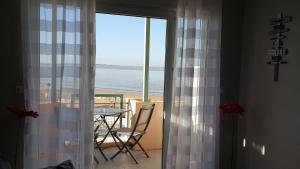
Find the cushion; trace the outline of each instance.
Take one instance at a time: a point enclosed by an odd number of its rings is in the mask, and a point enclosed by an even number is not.
[[[41,168],[44,169],[74,169],[74,167],[71,161],[72,160],[68,160],[66,161],[65,161],[56,166],[49,166],[45,168]]]

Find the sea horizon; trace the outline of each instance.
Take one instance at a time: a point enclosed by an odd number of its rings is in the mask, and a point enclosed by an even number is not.
[[[127,70],[142,70],[145,68],[142,66],[136,66],[126,65],[122,65],[106,64],[96,64],[96,68],[112,69]],[[164,67],[154,66],[150,66],[149,69],[151,71],[164,71]]]

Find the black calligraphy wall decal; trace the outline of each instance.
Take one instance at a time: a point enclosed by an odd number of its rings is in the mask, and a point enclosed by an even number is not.
[[[283,40],[287,38],[287,36],[285,34],[291,30],[288,28],[286,28],[285,24],[291,22],[293,18],[290,16],[284,16],[283,12],[282,14],[281,12],[276,18],[272,18],[270,21],[270,24],[272,27],[273,28],[269,33],[271,36],[270,40],[272,41],[272,46],[271,50],[268,50],[268,54],[271,58],[272,59],[266,63],[274,66],[274,81],[278,81],[279,69],[279,65],[282,64],[286,64],[289,63],[285,60],[283,60],[283,56],[289,55],[288,54],[288,49],[287,49],[283,47],[284,43]]]

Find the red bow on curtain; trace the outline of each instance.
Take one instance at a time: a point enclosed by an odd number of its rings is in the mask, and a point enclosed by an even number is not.
[[[37,112],[30,110],[26,110],[26,108],[25,107],[15,106],[7,106],[7,110],[11,112],[15,113],[20,116],[23,117],[27,117],[27,116],[31,117],[36,118],[39,116]]]
[[[224,103],[226,104],[221,104],[219,107],[220,112],[224,114],[226,114],[239,115],[244,116],[244,113],[245,111],[243,107],[237,103]]]

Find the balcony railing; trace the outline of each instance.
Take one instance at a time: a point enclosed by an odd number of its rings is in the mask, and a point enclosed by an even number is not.
[[[107,107],[118,108],[123,109],[124,105],[124,98],[123,94],[96,94],[94,95],[95,99],[95,104],[94,102],[95,107]]]
[[[125,106],[124,102],[124,98],[123,94],[96,94],[94,95],[95,99],[94,106],[97,107],[105,107],[118,108],[123,109]],[[106,117],[106,121],[107,121],[109,125],[112,125],[116,117]],[[124,117],[120,118],[118,123],[116,123],[120,125],[118,126],[121,127],[123,126],[123,119],[126,116],[122,116]],[[117,124],[116,127],[118,127]],[[126,122],[125,124],[127,124]]]

